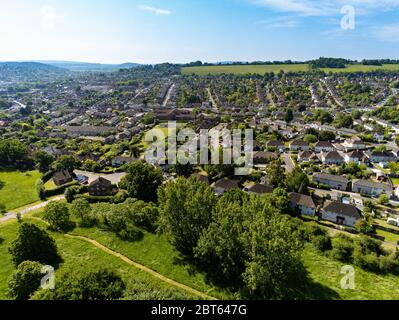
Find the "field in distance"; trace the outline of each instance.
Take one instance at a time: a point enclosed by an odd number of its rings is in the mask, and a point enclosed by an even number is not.
[[[290,72],[309,71],[310,69],[309,64],[282,64],[280,65],[230,65],[189,67],[182,68],[182,74],[210,75],[225,74],[261,74],[261,75],[272,72],[277,74],[282,69],[285,73]],[[377,66],[359,65],[349,65],[345,68],[326,68],[320,69],[326,72],[365,72],[381,70],[399,71],[399,64],[390,64],[388,65]]]

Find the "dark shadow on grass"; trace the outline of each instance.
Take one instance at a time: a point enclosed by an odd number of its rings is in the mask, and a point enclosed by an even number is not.
[[[4,239],[0,237],[0,246],[5,240]]]
[[[5,182],[0,180],[0,190],[5,186]]]

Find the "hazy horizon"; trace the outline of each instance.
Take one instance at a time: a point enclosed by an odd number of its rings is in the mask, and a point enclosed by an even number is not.
[[[397,19],[399,8],[399,0],[337,0],[333,2],[326,0],[184,0],[121,0],[114,2],[103,0],[70,1],[62,0],[18,0],[10,1],[0,0],[0,28],[5,31],[0,34],[1,48],[0,61],[65,61],[108,64],[135,63],[144,64],[169,63],[184,63],[200,60],[204,62],[237,61],[267,61],[282,60],[304,61],[322,57],[340,57],[356,60],[378,58],[399,59],[399,23]],[[344,7],[349,5],[355,11],[353,28],[343,28],[341,22],[345,15]]]

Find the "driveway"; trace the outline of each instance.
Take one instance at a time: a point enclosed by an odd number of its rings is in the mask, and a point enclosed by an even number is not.
[[[77,175],[83,175],[88,177],[89,179],[89,183],[90,183],[96,180],[100,177],[102,177],[112,182],[112,184],[119,184],[120,180],[127,174],[124,172],[115,173],[109,174],[100,174],[84,171],[80,170],[76,170],[73,172]]]
[[[290,154],[285,153],[284,152],[283,157],[286,167],[287,171],[290,173],[292,172],[295,167],[295,164],[293,160],[292,159]]]

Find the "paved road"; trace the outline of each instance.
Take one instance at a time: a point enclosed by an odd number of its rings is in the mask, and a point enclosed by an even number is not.
[[[168,90],[167,94],[163,102],[162,106],[165,107],[166,107],[170,99],[171,94],[175,86],[175,84],[173,83]]]
[[[100,174],[84,171],[80,170],[76,170],[73,172],[77,175],[84,175],[88,177],[89,179],[89,183],[93,182],[94,181],[100,177],[102,177],[110,181],[114,184],[119,184],[120,180],[127,174],[124,172],[108,174]]]
[[[22,216],[33,211],[40,209],[46,206],[49,202],[54,201],[60,201],[66,198],[62,195],[63,196],[60,196],[53,198],[50,200],[28,207],[18,212],[22,215]],[[17,215],[17,212],[8,212],[10,213],[6,213],[3,217],[0,218],[0,223],[14,219],[16,219]]]
[[[214,112],[218,112],[218,107],[214,98],[211,92],[211,89],[210,88],[206,88],[207,92],[208,92],[209,98],[212,104],[212,107]]]
[[[292,172],[295,167],[295,164],[293,160],[292,159],[290,154],[285,153],[284,152],[283,157],[286,167],[287,171],[290,173]]]

